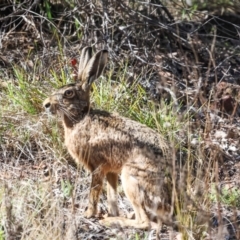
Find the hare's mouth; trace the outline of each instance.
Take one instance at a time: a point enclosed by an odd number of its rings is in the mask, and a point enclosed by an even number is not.
[[[51,102],[46,100],[45,102],[44,100],[44,104],[43,104],[45,108],[45,110],[48,114],[52,114],[53,115],[57,114],[58,110],[58,106],[57,108],[56,104],[52,104]]]
[[[55,107],[51,107],[47,109],[46,110],[46,111],[48,114],[55,115],[58,113],[60,113]]]

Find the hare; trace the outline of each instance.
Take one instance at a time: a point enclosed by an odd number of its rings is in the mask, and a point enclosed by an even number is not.
[[[43,103],[46,110],[61,117],[64,128],[65,136],[65,144],[69,152],[77,164],[82,163],[92,174],[92,179],[88,207],[84,217],[90,218],[97,214],[97,205],[105,176],[108,184],[107,190],[108,206],[108,212],[110,216],[100,221],[101,224],[127,226],[143,229],[151,227],[151,215],[156,217],[160,226],[162,221],[167,220],[170,213],[171,197],[171,184],[166,180],[170,174],[171,164],[169,145],[166,141],[160,134],[146,126],[137,122],[121,116],[103,111],[90,108],[90,96],[91,84],[101,75],[107,62],[108,54],[106,50],[99,51],[92,57],[92,47],[85,47],[82,51],[79,63],[78,82],[64,86],[47,98]],[[119,217],[119,212],[117,204],[117,183],[119,174],[121,174],[122,185],[125,193],[132,205],[135,215],[135,219],[128,219],[123,217]]]

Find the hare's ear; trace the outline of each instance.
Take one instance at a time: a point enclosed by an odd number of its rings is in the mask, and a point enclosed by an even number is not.
[[[80,81],[82,80],[82,76],[83,72],[92,56],[92,47],[86,47],[82,49],[81,55],[79,60],[78,75],[78,80]]]
[[[82,81],[84,82],[83,86],[83,90],[87,91],[90,87],[94,80],[96,80],[101,74],[102,73],[107,62],[108,55],[108,51],[106,50],[101,50],[92,57],[87,64],[87,65],[84,70],[82,76]]]

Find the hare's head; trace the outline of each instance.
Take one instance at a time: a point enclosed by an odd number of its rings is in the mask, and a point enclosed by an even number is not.
[[[101,74],[107,62],[108,51],[104,50],[100,51],[93,56],[92,55],[92,47],[85,47],[82,51],[79,63],[78,78],[78,82],[66,85],[61,88],[45,100],[43,104],[46,110],[50,111],[53,115],[57,113],[70,123],[74,124],[73,123],[77,121],[89,110],[90,106],[90,95],[91,85],[95,79],[97,79]]]

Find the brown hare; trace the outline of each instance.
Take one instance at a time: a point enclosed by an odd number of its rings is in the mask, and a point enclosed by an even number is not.
[[[101,220],[101,224],[110,225],[130,226],[143,229],[151,227],[152,222],[150,217],[155,216],[159,224],[168,218],[170,212],[171,198],[171,184],[166,180],[170,176],[171,164],[169,145],[161,135],[148,127],[137,122],[121,116],[103,111],[90,108],[90,95],[91,85],[101,74],[107,62],[108,53],[105,49],[92,56],[92,47],[87,47],[82,50],[79,65],[78,82],[64,86],[54,93],[44,101],[44,107],[53,114],[58,114],[61,118],[63,123],[65,135],[65,144],[69,152],[76,162],[84,165],[92,174],[92,178],[88,209],[85,213],[85,217],[89,218],[96,215],[97,211],[97,205],[105,176],[107,181],[108,212],[111,217]],[[119,215],[117,204],[117,190],[118,174],[121,174],[122,185],[126,195],[132,205],[135,215],[135,219],[129,219],[117,216]]]

